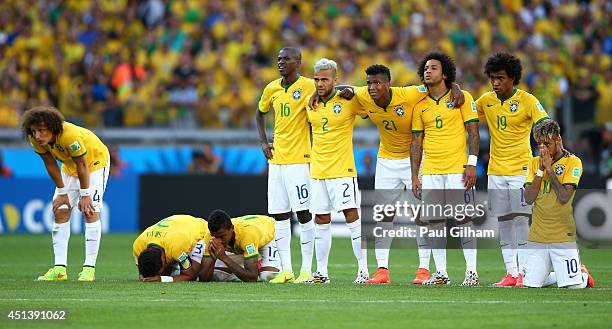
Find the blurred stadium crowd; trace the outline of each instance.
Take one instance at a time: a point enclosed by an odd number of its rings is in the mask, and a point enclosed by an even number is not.
[[[312,1],[130,0],[5,0],[0,3],[0,127],[18,127],[20,113],[34,104],[49,103],[59,108],[70,122],[92,127],[253,128],[257,100],[265,85],[278,76],[275,57],[283,45],[297,45],[303,50],[303,75],[311,76],[313,62],[324,56],[336,60],[341,67],[340,82],[363,86],[366,66],[381,62],[391,68],[393,85],[417,84],[416,64],[427,51],[441,49],[454,57],[458,67],[457,81],[476,98],[491,88],[482,72],[485,59],[494,51],[509,50],[521,58],[523,65],[521,87],[535,94],[553,118],[563,122],[564,116],[570,116],[575,138],[571,145],[596,172],[611,175],[610,146],[612,123],[612,1],[523,0],[461,1],[425,0],[393,1],[363,0]]]

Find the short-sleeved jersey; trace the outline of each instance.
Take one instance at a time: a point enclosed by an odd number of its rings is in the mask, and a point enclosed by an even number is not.
[[[315,90],[315,85],[313,79],[300,76],[295,82],[286,87],[282,87],[282,78],[277,79],[269,83],[264,90],[258,105],[258,110],[263,113],[267,113],[272,106],[275,115],[274,132],[274,142],[273,157],[270,163],[275,164],[293,164],[306,163],[310,162],[311,145],[310,144],[310,132],[306,114],[306,109],[309,99]]]
[[[311,125],[313,139],[312,144],[311,177],[317,179],[325,179],[345,177],[357,177],[353,151],[353,129],[356,115],[365,116],[356,98],[349,100],[339,97],[337,91],[334,91],[334,95],[327,101],[319,101],[315,109],[307,111],[309,121]]]
[[[557,196],[551,185],[546,172],[544,172],[538,194],[533,207],[532,222],[528,238],[529,241],[544,243],[571,242],[576,240],[576,228],[573,213],[573,195],[567,203],[562,204],[558,201]],[[582,173],[582,164],[580,159],[572,154],[568,153],[551,165],[552,166],[561,185],[572,185],[577,187]],[[528,173],[525,184],[531,184],[539,167],[540,157],[533,157],[530,161],[528,169]]]
[[[377,126],[380,137],[380,143],[378,153],[378,157],[388,159],[396,160],[410,157],[410,147],[412,139],[412,111],[414,106],[425,97],[428,95],[427,89],[422,86],[394,87],[390,87],[391,100],[386,108],[382,108],[377,105],[369,94],[366,86],[355,88],[355,95],[360,104],[372,122]]]
[[[138,255],[150,245],[156,245],[162,248],[165,254],[165,260],[167,264],[178,264],[184,269],[190,268],[191,263],[188,257],[194,246],[198,241],[204,239],[208,234],[208,224],[204,219],[195,217],[188,215],[174,215],[161,220],[157,223],[149,227],[138,236],[133,245],[133,254],[137,265]]]
[[[546,111],[536,98],[529,93],[519,89],[515,89],[514,94],[508,99],[504,101],[499,100],[495,92],[488,92],[481,96],[476,102],[478,112],[480,120],[486,120],[491,138],[490,145],[490,159],[488,167],[488,175],[495,175],[506,176],[524,175],[532,155],[530,143],[531,126],[548,117]]]
[[[77,176],[76,164],[73,159],[85,156],[89,171],[94,171],[110,165],[110,157],[108,149],[96,135],[91,131],[68,122],[64,122],[62,132],[57,136],[54,144],[40,145],[36,141],[32,136],[27,136],[36,153],[41,154],[45,154],[49,152],[58,160],[62,163],[62,170],[70,176]]]
[[[446,174],[463,173],[467,162],[466,137],[466,131],[465,124],[478,121],[476,106],[470,93],[462,90],[466,102],[459,109],[455,109],[450,97],[450,90],[438,100],[429,97],[425,98],[416,105],[413,112],[412,132],[424,132],[424,143],[423,147],[425,155],[422,174]]]
[[[259,256],[259,249],[267,244],[274,239],[275,229],[275,220],[270,217],[262,215],[247,215],[231,219],[234,227],[235,237],[233,245],[228,246],[226,250],[238,255],[242,254],[245,259]],[[210,233],[203,239],[207,246],[209,244],[211,237]],[[209,256],[210,252],[207,247],[204,255]]]

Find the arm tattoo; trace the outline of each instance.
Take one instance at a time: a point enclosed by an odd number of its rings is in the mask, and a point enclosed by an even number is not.
[[[479,151],[479,134],[478,123],[476,122],[471,122],[466,125],[466,127],[468,134],[468,141],[467,139],[468,144],[469,154],[472,155],[478,155]]]
[[[412,132],[413,138],[411,145],[410,151],[411,159],[411,166],[412,176],[416,176],[418,175],[421,162],[422,158],[423,144],[422,146],[423,140],[423,132]]]

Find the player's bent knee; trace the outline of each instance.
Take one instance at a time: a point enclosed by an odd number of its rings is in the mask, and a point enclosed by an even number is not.
[[[70,209],[66,208],[61,208],[63,209],[58,209],[54,211],[54,217],[55,223],[61,224],[62,223],[68,222],[68,221],[70,217]]]
[[[304,210],[302,211],[298,211],[296,214],[300,223],[303,224],[304,224],[312,220],[312,216],[310,212],[308,210]]]
[[[318,224],[329,224],[331,221],[331,216],[328,214],[324,214],[326,215],[316,215],[315,218],[315,223]]]
[[[91,214],[84,214],[84,220],[88,223],[93,223],[99,220],[100,218],[100,214],[99,212],[95,212]]]

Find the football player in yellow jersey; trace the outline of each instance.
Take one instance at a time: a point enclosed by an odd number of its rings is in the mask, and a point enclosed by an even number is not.
[[[421,184],[419,174],[423,149],[425,153],[422,172],[422,182],[423,199],[426,205],[451,205],[455,208],[473,203],[474,195],[473,187],[476,181],[476,163],[479,146],[478,119],[476,108],[471,95],[464,91],[465,103],[459,110],[453,110],[454,105],[449,97],[450,88],[455,79],[456,71],[454,62],[447,54],[433,52],[426,55],[419,65],[418,74],[429,90],[428,97],[419,102],[414,108],[412,125],[413,137],[411,149],[412,191],[420,199]],[[430,240],[436,271],[425,284],[449,284],[449,279],[446,270],[446,237],[439,237]],[[476,267],[476,238],[464,235],[461,239],[466,265],[466,275],[462,285],[471,286],[479,283]],[[445,233],[445,216],[439,212],[435,214],[424,214],[423,219],[429,221],[430,230]],[[456,222],[465,230],[470,228],[472,224],[469,219]],[[468,134],[467,143],[469,150],[469,158],[466,152],[466,129]]]
[[[307,119],[305,104],[315,89],[313,80],[299,75],[302,54],[298,48],[286,47],[280,50],[278,57],[278,69],[281,77],[269,83],[265,88],[258,105],[256,121],[264,154],[269,161],[268,182],[268,211],[276,220],[276,239],[283,270],[272,283],[303,282],[310,277],[314,245],[313,241],[315,228],[309,209],[310,192],[309,187],[309,168],[311,148],[310,141],[310,129]],[[302,261],[300,274],[296,280],[293,273],[290,248],[291,236],[291,226],[290,219],[291,211],[296,212],[300,225],[300,234]],[[275,118],[274,129],[274,144],[269,143],[266,134],[264,115],[268,113],[272,107]]]
[[[208,219],[209,234],[203,239],[206,245],[202,267],[199,277],[201,281],[233,281],[240,280],[244,282],[269,281],[279,274],[280,261],[277,257],[278,252],[275,241],[275,220],[271,217],[260,215],[248,215],[236,218],[232,218],[225,212],[221,210],[215,210],[210,215]],[[234,255],[243,257],[232,257]]]
[[[539,146],[540,156],[531,159],[528,168],[528,173],[525,183],[525,200],[530,204],[534,204],[531,229],[529,233],[527,249],[528,253],[525,267],[524,286],[531,287],[539,287],[546,286],[556,283],[558,287],[575,288],[594,287],[594,282],[585,266],[581,265],[576,239],[576,227],[573,215],[572,203],[582,172],[582,164],[580,159],[563,148],[559,125],[553,120],[548,119],[537,125],[534,132],[534,138]]]
[[[359,193],[353,151],[352,139],[355,116],[359,114],[365,116],[357,100],[347,100],[340,97],[335,89],[337,82],[337,63],[326,58],[322,58],[314,64],[314,79],[319,100],[317,106],[307,112],[312,132],[312,144],[311,178],[310,182],[312,198],[310,205],[310,210],[315,216],[316,227],[315,236],[315,244],[317,263],[317,271],[308,282],[315,283],[329,283],[328,266],[328,260],[331,247],[331,211],[343,212],[349,229],[351,233],[353,251],[358,263],[358,273],[355,283],[365,283],[368,279],[367,260],[366,256],[367,250],[361,248],[361,221],[358,214],[359,200]]]
[[[139,271],[140,279],[145,282],[174,282],[195,280],[199,272],[205,247],[203,239],[208,233],[207,223],[204,219],[186,215],[172,215],[149,227],[140,234],[133,243],[133,255]],[[176,268],[180,272],[174,272]]]
[[[88,130],[65,121],[63,115],[55,108],[48,106],[37,106],[25,112],[22,119],[22,129],[36,152],[42,159],[49,175],[55,184],[52,207],[54,218],[52,235],[55,265],[36,280],[43,281],[67,280],[66,267],[70,226],[69,221],[72,207],[76,206],[83,213],[85,221],[85,260],[78,281],[95,281],[95,266],[99,248],[101,233],[100,212],[103,206],[103,199],[110,167],[110,158],[108,149],[95,134]],[[61,171],[56,161],[62,162]]]
[[[484,72],[490,79],[493,90],[482,95],[476,102],[479,118],[487,123],[490,137],[490,159],[488,167],[488,186],[489,204],[493,214],[498,220],[500,243],[507,273],[503,279],[494,286],[514,286],[522,281],[526,251],[524,250],[529,230],[529,218],[532,207],[525,203],[523,195],[523,185],[527,169],[527,164],[532,155],[530,143],[531,126],[549,117],[535,96],[516,88],[521,79],[522,67],[519,59],[508,53],[496,53],[486,61]]]

